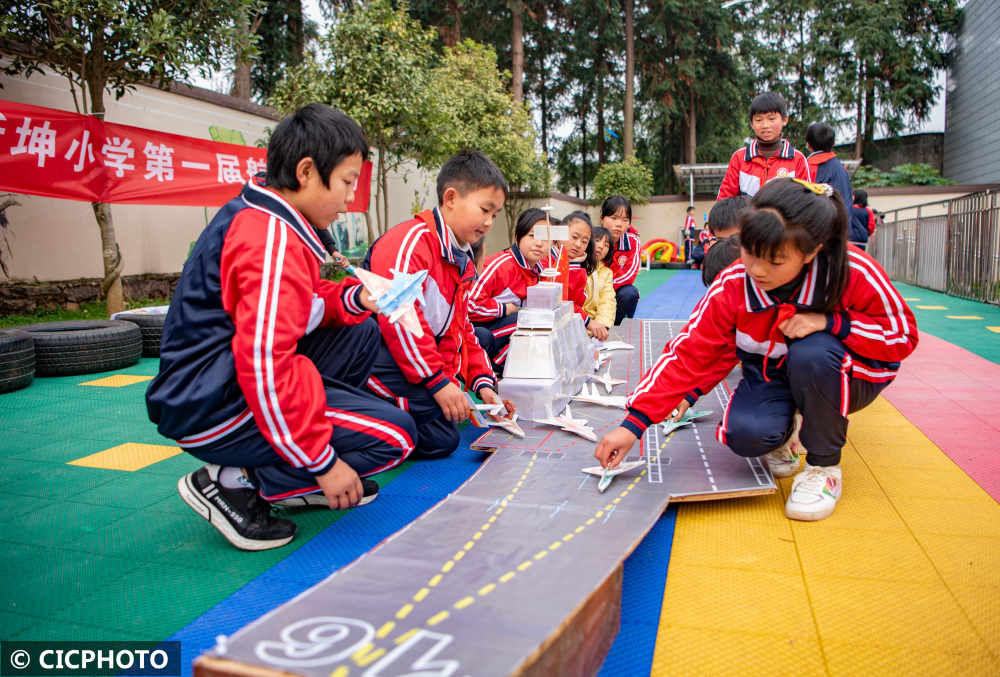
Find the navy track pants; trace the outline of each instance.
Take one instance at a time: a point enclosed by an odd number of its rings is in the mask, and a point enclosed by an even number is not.
[[[298,352],[311,358],[323,376],[327,401],[326,414],[334,423],[331,443],[336,454],[362,476],[369,476],[395,467],[414,450],[416,439],[416,427],[410,415],[372,395],[364,388],[381,343],[378,324],[370,318],[359,325],[347,327],[318,328],[299,341]],[[271,501],[320,491],[312,473],[292,466],[276,453],[254,422],[249,422],[220,440],[207,445],[187,448],[188,452],[203,461],[224,466],[245,468],[262,497]]]
[[[640,297],[638,289],[634,285],[624,285],[615,291],[616,301],[616,306],[615,325],[620,325],[623,319],[634,317],[637,305]]]
[[[798,437],[807,451],[807,463],[814,466],[839,465],[842,449],[846,441],[848,414],[868,406],[888,384],[857,379],[851,376],[851,357],[840,340],[825,332],[816,332],[804,338],[790,341],[785,369],[768,371],[769,380],[764,380],[760,365],[743,363],[743,378],[734,391],[717,433],[717,438],[741,456],[750,457],[760,456],[782,445],[791,435],[795,410],[800,411],[804,420]]]
[[[441,458],[449,455],[457,449],[460,441],[460,434],[456,425],[448,420],[430,392],[421,384],[415,384],[408,382],[383,341],[378,340],[378,354],[367,382],[368,389],[410,415],[415,422],[417,431],[416,448],[413,453],[414,458]]]

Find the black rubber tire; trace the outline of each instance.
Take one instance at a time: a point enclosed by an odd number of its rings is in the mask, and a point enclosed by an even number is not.
[[[115,319],[131,322],[139,326],[142,334],[142,355],[146,357],[159,357],[162,335],[166,314],[118,313]]]
[[[33,380],[35,373],[35,349],[32,335],[28,332],[15,329],[0,330],[0,393],[5,393],[27,387]]]
[[[117,369],[134,364],[138,361],[142,351],[142,338],[140,328],[132,322],[117,320],[76,320],[57,322],[47,322],[24,325],[16,328],[30,333],[34,340],[36,373],[41,376],[57,376],[99,372]]]

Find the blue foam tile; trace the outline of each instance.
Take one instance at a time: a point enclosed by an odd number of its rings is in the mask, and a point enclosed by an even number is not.
[[[687,319],[706,290],[701,280],[701,271],[687,270],[678,272],[672,276],[663,284],[651,293],[643,295],[640,299],[636,312],[636,317],[646,319]]]
[[[667,510],[624,564],[621,621],[619,631],[598,674],[602,677],[625,676],[648,674],[651,668],[657,635],[677,510],[674,505]]]

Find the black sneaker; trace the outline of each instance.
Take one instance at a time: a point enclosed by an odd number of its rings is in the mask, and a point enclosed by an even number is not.
[[[272,505],[284,508],[293,508],[318,507],[329,508],[329,503],[325,495],[321,492],[307,494],[283,499],[273,502]],[[363,495],[361,500],[356,507],[370,503],[378,496],[379,486],[376,481],[366,478],[361,478],[363,490]]]
[[[218,481],[219,465],[209,464],[180,478],[178,482],[178,490],[182,499],[195,511],[210,522],[230,543],[242,550],[258,551],[280,547],[291,541],[296,532],[295,522],[271,516],[271,506],[259,497],[255,489],[226,489]]]

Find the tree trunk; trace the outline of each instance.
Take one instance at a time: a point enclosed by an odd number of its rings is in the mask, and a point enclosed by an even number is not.
[[[386,164],[382,162],[381,183],[381,188],[383,204],[384,214],[379,234],[386,232],[389,228],[389,215],[388,192],[388,168]]]
[[[624,127],[623,131],[624,157],[628,158],[634,154],[633,126],[634,104],[634,35],[633,12],[633,0],[624,0],[625,10],[626,52],[626,83],[624,107]]]
[[[452,17],[454,22],[452,27],[443,26],[439,27],[439,33],[441,34],[444,45],[449,47],[453,47],[461,41],[461,9],[457,0],[448,0],[446,4],[446,14]]]
[[[548,103],[547,88],[544,81],[544,74],[540,75],[542,80],[539,84],[541,124],[541,139],[543,152],[548,158]]]
[[[865,127],[862,151],[862,157],[866,159],[870,162],[872,158],[870,157],[874,138],[876,120],[875,115],[875,84],[873,78],[867,78],[865,85]]]
[[[696,164],[697,132],[697,108],[693,83],[689,88],[689,103],[688,110],[685,117],[687,135],[686,138],[686,153],[685,162],[688,164]]]
[[[108,315],[125,310],[123,287],[121,277],[123,263],[115,232],[110,206],[106,203],[94,202],[92,207],[100,232],[101,238],[104,278],[101,288],[101,294],[106,300]],[[103,121],[105,113],[103,97],[105,86],[104,72],[94,67],[88,75],[87,85],[89,91],[91,114]],[[94,46],[103,50],[103,44]],[[101,60],[95,59],[95,63]]]
[[[586,200],[587,192],[587,160],[586,121],[586,102],[581,108],[581,186],[582,198]]]
[[[595,73],[597,80],[597,93],[595,98],[597,130],[596,128],[597,137],[596,141],[597,147],[598,163],[599,167],[605,163],[606,154],[605,133],[604,104],[604,79],[603,72],[604,68],[603,53],[599,52],[596,60],[595,69]]]
[[[523,73],[524,69],[523,26],[522,20],[524,6],[520,0],[513,0],[510,4],[512,16],[512,97],[514,102],[521,103],[523,99]]]
[[[856,118],[855,159],[862,159],[863,143],[863,121],[864,99],[864,91],[863,87],[864,79],[864,71],[863,64],[859,62],[858,69],[858,82],[857,93]]]
[[[233,73],[233,84],[231,90],[230,95],[239,99],[250,100],[251,96],[251,64],[245,56],[237,54],[237,59]],[[250,25],[249,20],[244,9],[240,22],[240,30],[243,34],[248,36],[250,32]]]

